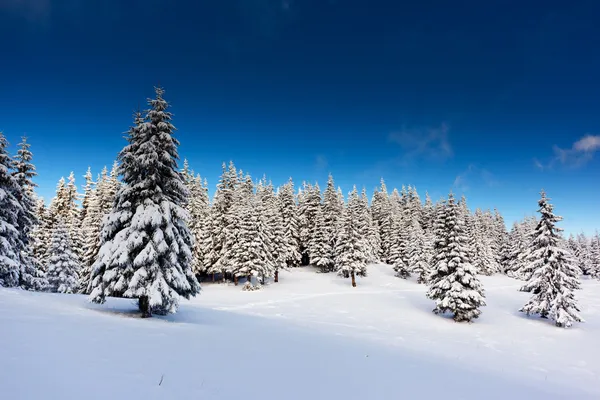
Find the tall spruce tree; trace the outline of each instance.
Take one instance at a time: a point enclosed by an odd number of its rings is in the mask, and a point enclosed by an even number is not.
[[[26,137],[22,137],[22,141],[18,146],[18,150],[13,163],[13,175],[18,189],[15,193],[15,197],[21,206],[21,211],[17,216],[20,238],[20,245],[23,246],[19,249],[20,265],[20,273],[19,284],[22,288],[30,290],[43,290],[47,285],[47,281],[40,262],[33,251],[34,231],[41,223],[37,216],[36,211],[37,204],[35,197],[34,189],[37,185],[33,182],[33,178],[37,175],[35,167],[32,162],[33,155]]]
[[[359,201],[356,188],[354,188],[342,217],[342,221],[336,242],[336,246],[335,250],[336,254],[335,263],[338,275],[352,279],[352,286],[356,288],[356,276],[367,277],[367,265],[366,267],[367,258],[364,247],[364,239],[361,235],[358,225],[358,215],[356,215],[356,208],[355,203]]]
[[[485,306],[484,291],[475,269],[470,263],[464,222],[461,217],[460,205],[456,204],[452,193],[450,193],[446,204],[438,207],[435,223],[434,261],[430,278],[431,285],[427,294],[428,298],[436,301],[435,314],[451,312],[455,321],[459,322],[472,320],[480,315],[480,307]]]
[[[102,245],[98,259],[95,263],[92,278],[90,300],[103,304],[107,296],[119,296],[138,299],[139,307],[143,317],[149,317],[153,312],[161,314],[177,311],[179,296],[189,298],[200,292],[200,286],[191,268],[191,234],[186,224],[187,216],[185,209],[187,190],[177,166],[178,155],[177,151],[178,141],[173,135],[175,129],[171,122],[171,113],[167,111],[168,103],[163,99],[164,89],[156,88],[156,98],[149,100],[150,109],[147,113],[145,123],[137,125],[130,130],[128,138],[129,143],[119,154],[119,171],[124,183],[118,191],[112,213],[105,220],[102,232]]]
[[[529,314],[538,314],[543,318],[551,318],[558,327],[569,327],[575,322],[584,322],[578,314],[579,309],[573,292],[580,287],[578,275],[578,268],[573,263],[567,251],[559,245],[561,229],[554,225],[563,218],[554,214],[552,205],[542,189],[539,205],[540,220],[535,230],[535,234],[530,246],[526,261],[528,265],[527,269],[533,271],[529,280],[520,290],[530,292],[534,295],[519,311]]]
[[[75,254],[68,230],[63,222],[60,219],[53,231],[51,243],[49,247],[48,270],[48,285],[49,291],[57,293],[74,293],[78,286],[78,281],[79,277],[78,272],[80,268],[78,256]]]
[[[0,131],[0,286],[9,287],[15,287],[19,285],[21,272],[20,263],[21,261],[20,252],[23,247],[19,230],[19,216],[23,214],[23,209],[21,204],[16,196],[20,192],[20,188],[11,172],[12,165],[12,161],[7,151],[8,143],[3,133]]]
[[[294,189],[294,185],[291,177],[288,182],[279,189],[277,195],[278,205],[282,220],[283,228],[282,239],[283,237],[284,259],[288,267],[296,267],[300,265],[301,259],[299,239],[298,212]]]

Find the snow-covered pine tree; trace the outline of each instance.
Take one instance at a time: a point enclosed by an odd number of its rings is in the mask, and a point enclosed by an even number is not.
[[[436,306],[433,312],[437,314],[448,312],[454,313],[454,320],[458,322],[469,321],[479,316],[481,312],[479,308],[485,306],[484,291],[475,269],[470,263],[469,254],[466,248],[467,239],[459,205],[455,203],[453,194],[449,193],[447,204],[438,207],[435,223],[434,261],[432,267],[432,272],[429,278],[431,283],[427,297],[436,301]]]
[[[423,229],[425,233],[429,233],[433,231],[432,226],[433,228],[433,222],[435,218],[435,214],[434,207],[433,203],[428,192],[426,192],[425,203],[422,210],[422,215],[421,224]]]
[[[23,215],[23,207],[15,195],[21,191],[15,179],[11,173],[12,161],[7,151],[8,143],[3,133],[0,131],[0,286],[9,287],[15,287],[19,285],[21,271],[20,266],[20,252],[23,247],[19,230],[19,215]]]
[[[343,203],[340,203],[339,199],[339,195],[335,187],[333,176],[329,173],[326,189],[323,194],[323,228],[317,227],[317,230],[324,229],[325,233],[324,240],[328,243],[321,249],[328,249],[329,253],[320,258],[322,272],[328,272],[333,270],[334,265],[333,260],[335,256],[334,254],[335,242],[338,227],[343,209]],[[331,260],[328,266],[322,264],[324,258]],[[315,236],[320,233],[315,232]],[[316,265],[315,261],[311,262]]]
[[[583,275],[591,275],[592,263],[592,256],[591,251],[590,242],[583,232],[577,235],[577,251],[571,253],[577,261],[577,265],[581,271]]]
[[[392,219],[391,210],[391,206],[384,180],[382,177],[380,189],[375,189],[372,199],[371,206],[372,219],[376,225],[379,232],[380,243],[379,256],[380,260],[386,262],[389,257],[390,235]]]
[[[143,317],[150,317],[152,312],[161,313],[176,312],[178,304],[178,296],[189,298],[200,292],[200,286],[191,268],[191,234],[186,224],[187,214],[184,208],[187,195],[187,191],[177,167],[178,154],[177,147],[179,143],[173,135],[175,129],[171,122],[171,113],[167,111],[168,103],[163,99],[164,89],[156,88],[156,98],[149,100],[150,109],[146,116],[146,122],[130,130],[128,139],[129,143],[119,154],[119,171],[124,183],[119,190],[112,213],[105,219],[102,234],[102,245],[98,259],[95,263],[92,278],[90,300],[103,304],[107,296],[120,296],[138,299]]]
[[[200,176],[195,176],[194,172],[190,170],[187,160],[184,160],[184,167],[182,173],[189,195],[186,208],[189,216],[188,226],[194,239],[192,247],[192,270],[197,275],[204,273],[206,270],[205,262],[204,243],[207,233],[207,222],[209,211],[209,202],[207,190],[204,186]]]
[[[83,222],[86,218],[87,211],[89,206],[90,198],[96,184],[93,180],[93,176],[92,174],[91,167],[89,167],[84,176],[85,181],[84,192],[82,197],[80,215],[80,219],[82,223],[82,227],[84,228]]]
[[[538,314],[543,318],[551,318],[558,327],[569,327],[574,322],[584,322],[578,314],[579,310],[573,291],[580,287],[578,275],[578,268],[573,264],[567,251],[559,246],[559,234],[562,230],[554,225],[563,218],[554,214],[552,205],[542,189],[541,197],[538,202],[541,218],[535,230],[535,234],[530,246],[526,262],[530,265],[527,269],[532,270],[533,274],[521,290],[533,293],[533,297],[519,311],[529,314]]]
[[[30,150],[30,145],[24,136],[18,146],[18,150],[13,162],[13,175],[18,190],[14,193],[17,200],[21,206],[21,211],[17,217],[20,237],[20,243],[22,246],[19,251],[20,263],[20,271],[19,286],[25,289],[41,291],[47,286],[47,281],[40,262],[35,256],[33,249],[33,230],[42,223],[38,218],[36,212],[37,207],[34,190],[37,185],[33,182],[33,178],[37,175],[35,167],[32,162],[33,156]]]
[[[471,233],[471,247],[473,251],[473,255],[472,264],[478,273],[484,275],[491,275],[500,271],[500,267],[495,256],[492,243],[494,239],[485,229],[483,225],[487,222],[486,221],[481,212],[481,210],[477,209],[474,218],[472,218]]]
[[[73,249],[69,233],[64,223],[60,219],[52,232],[52,240],[49,247],[49,256],[47,269],[48,283],[49,291],[57,293],[74,293],[77,288],[79,279],[78,272],[80,268],[79,260]]]
[[[335,249],[336,254],[335,263],[338,275],[348,278],[352,278],[352,286],[356,288],[356,276],[367,277],[367,266],[366,268],[367,257],[364,250],[364,238],[361,237],[358,227],[358,217],[355,213],[356,207],[353,203],[358,201],[358,196],[356,192],[356,188],[354,188],[355,195],[351,194],[346,208],[343,213]]]
[[[302,258],[303,260],[303,264],[309,264],[313,262],[310,259],[309,254],[314,251],[310,250],[311,239],[314,235],[316,228],[316,217],[317,209],[322,207],[321,192],[318,183],[314,185],[307,183],[305,183],[299,199],[299,232]]]
[[[417,276],[417,283],[427,283],[431,268],[430,266],[431,258],[431,249],[427,242],[426,232],[422,229],[421,220],[418,215],[412,217],[412,219],[409,234],[408,257],[407,267],[409,271]]]
[[[255,195],[247,186],[241,184],[236,196],[233,208],[235,216],[235,233],[232,229],[230,234],[236,238],[228,244],[228,271],[234,276],[236,284],[239,277],[247,277],[247,281],[251,282],[252,277],[269,277],[273,275],[274,270],[273,249],[268,225],[265,219],[266,212],[259,195],[263,189],[261,182],[256,189],[259,194]]]
[[[267,227],[268,241],[271,248],[272,260],[272,273],[276,281],[278,281],[280,270],[287,269],[286,255],[284,234],[284,230],[282,214],[280,213],[278,200],[271,182],[267,183],[265,178],[261,189],[258,194],[261,202],[262,210],[259,210],[265,221]],[[263,279],[268,275],[262,275]]]
[[[315,219],[315,224],[316,228],[312,236],[309,241],[309,247],[310,251],[309,255],[312,265],[320,269],[323,273],[328,272],[334,267],[334,260],[332,256],[332,248],[329,235],[331,231],[325,221],[323,207],[319,207],[316,212]]]
[[[408,263],[409,260],[408,247],[409,234],[405,220],[406,215],[398,211],[392,214],[392,220],[391,229],[389,235],[389,245],[388,263],[393,265],[396,276],[403,279],[406,279],[411,276]]]
[[[102,180],[97,188],[92,188],[88,194],[87,207],[84,218],[82,221],[82,246],[81,269],[79,273],[80,280],[79,281],[78,293],[85,294],[89,294],[90,284],[94,262],[96,261],[100,248],[100,237],[103,215],[100,207],[102,192]]]
[[[590,250],[591,248],[591,265],[590,274],[593,278],[600,279],[600,235],[597,231],[596,233],[591,239]]]
[[[238,184],[237,172],[234,164],[231,160],[228,168],[224,162],[222,166],[223,171],[215,192],[210,213],[209,223],[210,229],[210,237],[204,240],[204,244],[205,262],[207,273],[212,274],[214,280],[214,274],[222,274],[223,279],[225,279],[226,262],[226,234],[227,228],[230,224],[231,215],[231,210],[234,200],[234,194]]]
[[[359,212],[361,225],[361,234],[365,239],[365,250],[367,257],[367,262],[374,263],[378,261],[378,254],[380,245],[376,227],[372,219],[369,207],[369,203],[366,191],[366,188],[363,187],[360,198],[360,208]]]
[[[51,240],[51,231],[49,227],[49,221],[48,212],[43,198],[38,198],[36,201],[36,205],[35,212],[38,223],[31,232],[32,242],[32,253],[35,259],[40,263],[40,268],[45,275],[47,261],[48,245]]]
[[[283,231],[282,235],[283,239],[284,257],[288,267],[296,267],[300,265],[301,257],[299,250],[299,243],[298,208],[296,203],[293,180],[290,178],[288,182],[279,189],[277,195],[278,204],[282,220],[283,227]],[[276,283],[278,277],[276,274]]]
[[[68,178],[66,189],[67,200],[66,198],[67,209],[66,214],[62,217],[70,236],[74,251],[80,259],[82,258],[83,242],[81,227],[81,220],[80,209],[77,204],[81,197],[77,190],[77,187],[74,173],[71,172]]]

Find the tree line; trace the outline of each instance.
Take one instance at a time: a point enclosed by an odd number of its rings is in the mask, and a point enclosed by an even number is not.
[[[465,196],[457,201],[452,193],[434,203],[426,192],[424,203],[414,186],[388,191],[383,178],[369,202],[365,189],[355,188],[345,197],[330,174],[324,191],[317,183],[303,182],[297,190],[292,179],[276,189],[265,177],[255,180],[231,163],[224,165],[214,197],[209,199],[208,183],[192,170],[186,160],[179,169],[178,145],[163,89],[157,87],[155,99],[148,99],[148,111],[136,113],[127,137],[128,142],[109,171],[106,167],[95,179],[89,168],[80,194],[73,174],[58,182],[56,194],[48,206],[35,193],[33,156],[25,138],[14,157],[8,156],[6,139],[0,132],[0,215],[2,226],[0,246],[0,286],[90,295],[90,300],[103,303],[108,296],[137,298],[144,317],[177,310],[178,296],[191,297],[200,291],[199,281],[232,281],[236,286],[242,278],[244,290],[258,290],[268,281],[279,282],[279,271],[313,264],[320,273],[336,273],[357,285],[357,277],[368,277],[368,264],[380,262],[390,264],[399,278],[415,276],[418,283],[430,285],[427,296],[436,302],[436,313],[452,312],[456,321],[469,321],[478,316],[486,298],[478,275],[504,274],[525,281],[522,290],[532,292],[533,298],[521,311],[553,318],[558,325],[567,326],[580,319],[573,293],[578,288],[580,274],[600,278],[600,236],[587,237],[583,234],[565,239],[555,224],[560,220],[543,191],[539,204],[540,218],[530,217],[514,223],[509,233],[499,210],[469,210]]]

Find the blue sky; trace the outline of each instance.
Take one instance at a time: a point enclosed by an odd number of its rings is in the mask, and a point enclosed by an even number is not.
[[[427,189],[434,200],[452,191],[466,194],[471,207],[498,207],[509,223],[536,211],[539,189],[544,188],[565,220],[561,225],[567,232],[592,232],[599,227],[600,136],[600,23],[600,2],[508,1],[419,2],[332,0],[111,1],[4,0],[0,2],[0,41],[3,48],[0,75],[0,128],[14,146],[25,133],[30,139],[39,173],[39,193],[50,198],[58,179],[73,170],[79,179],[90,165],[95,172],[110,164],[124,144],[123,134],[129,127],[132,112],[153,94],[153,85],[164,85],[181,143],[180,152],[214,189],[222,162],[231,160],[257,178],[264,173],[278,185],[292,175],[297,183],[306,180],[324,184],[330,171],[346,193],[354,183],[372,190],[383,176],[390,187],[413,183],[423,197]]]

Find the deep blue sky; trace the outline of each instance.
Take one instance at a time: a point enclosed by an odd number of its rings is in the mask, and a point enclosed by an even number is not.
[[[24,133],[29,136],[39,173],[39,194],[51,198],[57,179],[73,170],[79,179],[90,164],[96,174],[104,164],[110,165],[125,142],[122,133],[128,129],[132,112],[152,94],[154,84],[164,85],[181,143],[180,154],[215,187],[222,161],[231,160],[257,178],[265,173],[278,185],[292,175],[298,184],[303,180],[325,182],[330,171],[346,193],[354,183],[372,190],[383,176],[390,187],[413,183],[423,197],[427,189],[434,200],[449,192],[466,193],[471,207],[498,207],[509,223],[537,210],[538,191],[544,187],[565,219],[561,225],[569,232],[591,232],[600,227],[599,199],[600,149],[600,1],[476,1],[238,0],[200,1],[0,0],[0,128],[14,145]]]

